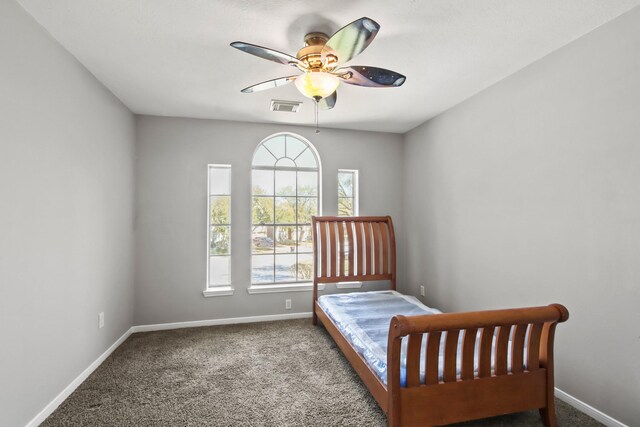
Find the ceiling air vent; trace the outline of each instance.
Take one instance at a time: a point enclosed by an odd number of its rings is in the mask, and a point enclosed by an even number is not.
[[[297,101],[272,100],[270,107],[271,111],[290,112],[294,113],[298,112],[302,103]]]

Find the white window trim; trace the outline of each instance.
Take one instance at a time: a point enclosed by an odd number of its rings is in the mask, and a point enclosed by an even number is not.
[[[207,231],[206,252],[205,250],[206,258],[205,285],[202,293],[204,297],[225,296],[233,295],[234,289],[231,283],[225,284],[210,285],[209,282],[210,256],[210,243],[211,235],[210,212],[211,207],[210,202],[211,198],[210,189],[210,181],[209,172],[210,168],[228,168],[232,173],[232,165],[228,164],[207,164],[207,199],[206,222]],[[229,250],[230,254],[227,256],[231,259],[231,245],[232,241],[231,236],[231,225],[232,221],[231,216],[231,207],[230,205],[229,231],[230,235],[229,240]],[[232,193],[231,189],[232,183],[232,177],[230,172],[229,182],[230,190],[229,195],[231,203]],[[229,273],[230,281],[232,281],[231,268],[231,264]]]
[[[280,284],[272,284],[258,285],[254,284],[247,288],[247,292],[250,294],[279,293],[289,292],[304,291],[313,291],[313,282],[304,283]],[[325,284],[318,284],[318,290],[321,291],[325,289]]]
[[[218,285],[210,287],[202,292],[203,296],[206,297],[229,296],[234,295],[234,288],[231,286]]]

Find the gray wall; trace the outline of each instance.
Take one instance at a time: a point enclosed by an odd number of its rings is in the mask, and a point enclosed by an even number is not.
[[[637,425],[640,418],[640,333],[640,104],[640,9],[636,9],[528,67],[405,135],[404,218],[408,282],[417,296],[420,283],[427,287],[426,301],[447,311],[482,309],[561,302],[572,312],[569,322],[558,327],[557,354],[557,387],[629,425]]]
[[[0,356],[0,426],[19,426],[27,423],[131,326],[133,303],[132,262],[134,120],[132,114],[69,54],[47,35],[36,22],[13,1],[2,0],[0,4]],[[105,311],[106,326],[98,330],[98,314]]]
[[[402,137],[396,134],[324,129],[316,135],[313,128],[205,120],[150,117],[137,117],[137,139],[136,284],[135,325],[302,312],[309,312],[311,307],[311,291],[250,295],[246,291],[250,281],[250,187],[251,161],[254,149],[264,138],[276,132],[289,131],[307,138],[318,150],[322,164],[323,213],[329,215],[337,214],[337,171],[341,168],[351,168],[360,170],[360,212],[364,215],[392,215],[401,235],[401,177]],[[202,294],[206,279],[206,231],[207,163],[232,164],[232,278],[235,294],[231,296],[204,298]],[[285,310],[284,298],[292,298],[292,310]]]

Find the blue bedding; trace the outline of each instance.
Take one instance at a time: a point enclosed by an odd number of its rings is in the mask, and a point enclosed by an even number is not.
[[[384,384],[387,384],[387,343],[390,320],[395,315],[401,314],[406,316],[427,315],[441,313],[439,310],[427,307],[414,297],[407,296],[394,291],[380,291],[376,292],[357,292],[346,294],[325,295],[318,298],[318,303],[356,350],[365,360]],[[406,338],[402,346],[401,385],[406,385]],[[424,378],[424,365],[421,374]]]

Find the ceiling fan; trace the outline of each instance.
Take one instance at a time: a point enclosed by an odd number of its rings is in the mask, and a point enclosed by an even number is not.
[[[250,93],[284,85],[293,81],[300,92],[315,101],[317,106],[323,109],[330,109],[335,106],[337,98],[337,88],[341,82],[357,86],[372,87],[399,87],[405,82],[406,77],[394,71],[368,66],[342,66],[367,48],[379,31],[380,25],[371,19],[363,17],[343,27],[330,37],[323,33],[313,31],[304,37],[305,46],[297,52],[296,57],[268,48],[238,41],[231,43],[232,47],[259,57],[286,65],[297,67],[303,74],[293,75],[270,80],[244,88],[241,92]]]

